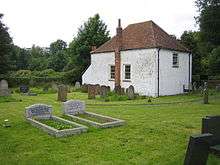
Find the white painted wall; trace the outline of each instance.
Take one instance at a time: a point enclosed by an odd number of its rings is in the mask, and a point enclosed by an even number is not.
[[[145,95],[156,96],[156,85],[155,87],[156,79],[156,49],[139,49],[135,50],[121,51],[121,86],[125,88],[129,88],[129,85],[133,85],[136,93],[138,93],[141,95]],[[125,78],[125,71],[124,64],[130,64],[131,66],[131,80],[130,82],[126,82],[124,76]]]
[[[107,53],[102,53],[92,54],[91,57],[91,64],[82,77],[82,84],[97,84],[110,86],[112,90],[114,87],[114,81],[109,81],[110,79],[110,65],[115,65],[115,61],[114,52],[109,52]]]
[[[134,85],[135,91],[141,95],[157,96],[157,74],[158,76],[157,67],[157,48],[151,49],[141,49],[133,50],[121,51],[121,85],[123,88],[127,88],[131,85]],[[173,95],[183,93],[183,87],[184,83],[188,88],[189,78],[189,58],[188,53],[186,53],[161,49],[160,52],[160,95]],[[91,64],[82,77],[82,83],[91,84],[97,84],[110,86],[113,91],[114,88],[114,81],[110,80],[110,65],[114,65],[115,61],[114,62],[115,57],[114,52],[109,52],[107,53],[99,53],[91,55]],[[125,76],[124,67],[125,64],[131,64],[131,81],[125,81],[124,76]],[[178,53],[179,59],[179,68],[172,68],[172,56],[174,52]],[[191,70],[192,68],[192,62],[191,64]]]
[[[161,51],[160,49],[160,70],[159,68],[160,74],[160,95],[173,95],[183,93],[183,85],[185,85],[187,89],[188,88],[189,80],[189,53],[180,52],[176,51],[166,50],[162,49]],[[177,68],[173,68],[173,61],[172,56],[173,58],[173,53],[177,53],[179,58],[179,67]],[[191,81],[191,75],[190,77],[190,83]],[[192,69],[192,64],[190,64],[191,66]]]

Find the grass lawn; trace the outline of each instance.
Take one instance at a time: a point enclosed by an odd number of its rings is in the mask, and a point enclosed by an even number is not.
[[[201,127],[201,119],[207,115],[220,115],[220,94],[215,94],[210,97],[210,104],[206,105],[202,104],[200,95],[185,95],[164,97],[152,99],[152,103],[148,103],[146,99],[142,100],[128,101],[103,102],[99,100],[88,100],[86,94],[76,92],[68,94],[68,99],[81,99],[86,101],[87,110],[93,112],[125,120],[127,124],[121,127],[106,129],[99,129],[90,127],[87,133],[63,138],[55,138],[48,135],[40,129],[33,127],[30,123],[26,122],[24,115],[25,107],[35,103],[45,103],[53,106],[53,115],[62,116],[61,109],[61,103],[57,101],[57,94],[40,94],[37,96],[22,96],[18,94],[13,94],[14,102],[4,102],[0,102],[0,164],[6,165],[9,164],[25,164],[29,165],[42,164],[60,165],[65,164],[88,164],[95,165],[99,164],[110,165],[114,164],[118,165],[132,164],[145,165],[181,165],[183,162],[190,135],[200,133]],[[220,165],[220,159],[210,155],[208,162],[209,165]],[[11,127],[5,129],[2,125],[5,119],[9,119],[11,123]]]

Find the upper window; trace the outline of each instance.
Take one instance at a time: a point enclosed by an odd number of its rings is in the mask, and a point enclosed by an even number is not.
[[[173,67],[179,67],[179,60],[178,55],[179,54],[175,53],[173,55]]]
[[[110,79],[115,79],[115,67],[116,66],[112,65],[110,67]]]
[[[129,80],[130,78],[131,80],[131,65],[125,65],[125,79]]]

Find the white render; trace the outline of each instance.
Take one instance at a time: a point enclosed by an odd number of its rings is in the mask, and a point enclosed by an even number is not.
[[[158,96],[158,48],[153,48],[151,49],[140,49],[121,51],[121,85],[123,88],[127,88],[131,85],[133,85],[135,89],[135,92],[141,95]],[[159,95],[173,95],[183,93],[183,86],[184,84],[188,90],[188,86],[191,81],[192,65],[192,58],[190,55],[190,73],[189,70],[189,53],[169,50],[161,49],[159,53],[159,87]],[[115,64],[115,56],[114,52],[107,52],[105,53],[96,53],[91,55],[91,64],[82,77],[82,83],[89,84],[97,84],[110,86],[112,91],[114,88],[114,80],[110,80],[110,66]],[[131,78],[129,81],[124,79],[125,64],[131,65]],[[177,53],[179,58],[179,68],[173,68],[172,63],[173,53]]]

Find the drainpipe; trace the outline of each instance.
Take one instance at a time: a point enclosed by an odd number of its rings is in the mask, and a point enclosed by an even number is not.
[[[157,77],[158,81],[157,88],[157,94],[159,98],[160,94],[160,89],[159,91],[160,87],[160,71],[159,73],[160,66],[159,61],[160,63],[160,53],[159,55],[161,48],[158,48],[157,53],[157,66],[158,72]]]

